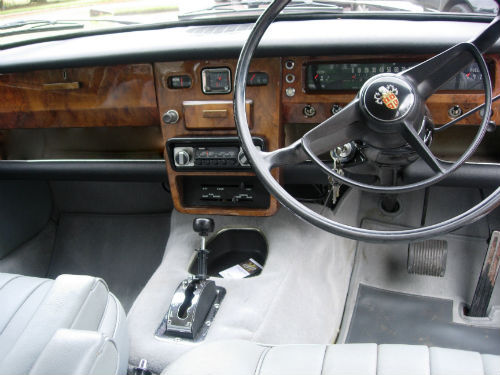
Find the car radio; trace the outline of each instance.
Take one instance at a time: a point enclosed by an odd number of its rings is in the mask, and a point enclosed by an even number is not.
[[[251,167],[237,137],[185,137],[181,138],[172,138],[168,140],[166,145],[171,165],[174,170],[206,171],[207,170],[246,170],[251,169]],[[259,137],[253,137],[254,145],[264,151],[264,140]]]

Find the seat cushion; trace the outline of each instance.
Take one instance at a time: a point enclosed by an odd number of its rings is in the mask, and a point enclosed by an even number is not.
[[[337,345],[290,345],[272,346],[237,340],[202,344],[184,355],[165,369],[161,375],[362,375],[500,375],[500,356],[484,355],[474,352],[414,345],[341,344]]]
[[[55,280],[28,277],[17,275],[0,273],[0,336],[0,374],[28,374],[38,358],[57,331],[63,328],[74,330],[95,331],[110,339],[115,343],[118,354],[117,373],[126,374],[128,358],[128,341],[125,316],[123,309],[116,297],[110,293],[104,281],[98,278],[88,276],[62,275]]]

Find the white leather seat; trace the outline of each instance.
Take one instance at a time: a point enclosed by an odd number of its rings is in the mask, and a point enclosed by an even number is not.
[[[500,375],[500,356],[490,355],[482,355],[476,352],[412,345],[345,344],[341,345],[291,345],[271,346],[238,340],[202,344],[184,355],[165,369],[162,375]]]
[[[128,339],[126,327],[126,318],[123,308],[114,295],[110,293],[104,281],[98,278],[88,276],[62,275],[53,280],[0,273],[0,374],[14,375],[19,374],[126,374],[128,362]]]

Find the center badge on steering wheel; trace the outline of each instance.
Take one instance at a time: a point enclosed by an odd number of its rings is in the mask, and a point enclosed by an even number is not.
[[[397,95],[399,90],[393,85],[388,85],[379,87],[377,92],[373,95],[376,103],[381,105],[385,105],[388,109],[395,110],[399,107],[399,101]]]

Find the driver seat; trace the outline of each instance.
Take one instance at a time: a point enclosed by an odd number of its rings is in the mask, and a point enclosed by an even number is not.
[[[162,375],[459,375],[500,375],[500,356],[485,354],[474,352],[417,345],[371,344],[350,344],[322,345],[314,344],[269,346],[241,340],[232,340],[202,344],[181,357],[164,370]]]

